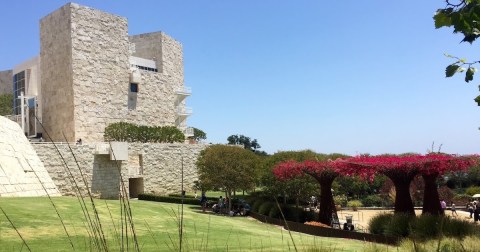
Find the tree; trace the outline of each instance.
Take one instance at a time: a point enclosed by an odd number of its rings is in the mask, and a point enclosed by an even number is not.
[[[311,161],[309,160],[302,162],[289,161],[280,163],[275,167],[274,172],[275,176],[280,180],[288,180],[306,174],[312,176],[320,185],[320,199],[319,222],[323,223],[327,225],[332,225],[332,214],[337,212],[336,211],[332,193],[332,184],[334,180],[340,173],[344,164],[340,158],[335,161],[328,160],[320,161]]]
[[[193,127],[194,134],[192,138],[191,136],[190,138],[196,140],[194,141],[198,141],[205,140],[207,137],[205,132],[197,128]]]
[[[446,4],[446,7],[442,9],[438,9],[434,16],[435,26],[436,30],[443,27],[454,27],[454,33],[461,33],[464,37],[461,42],[467,42],[471,44],[478,38],[480,37],[480,0],[458,0],[457,3],[451,3],[451,0],[445,0]],[[465,59],[463,59],[450,55],[445,55],[456,60],[456,61],[446,67],[446,77],[450,77],[459,72],[465,72],[465,80],[467,83],[473,80],[474,75],[477,70],[474,66],[480,62],[480,61],[473,61],[469,62]],[[480,107],[480,95],[474,99]]]
[[[0,115],[2,116],[9,115],[13,114],[13,94],[0,94]]]
[[[255,185],[255,176],[258,163],[256,155],[250,151],[233,146],[219,145],[211,145],[201,152],[197,162],[198,175],[202,185],[206,187],[223,189],[227,196],[231,199],[232,193],[239,189],[245,190],[252,189]],[[231,200],[229,202],[229,210],[231,210]]]
[[[381,173],[387,176],[394,183],[395,189],[395,213],[403,213],[415,215],[413,204],[410,192],[410,185],[415,176],[420,174],[424,181],[423,213],[438,215],[442,213],[439,201],[439,196],[436,183],[436,179],[441,175],[448,171],[453,171],[464,170],[474,164],[474,159],[467,157],[458,157],[453,155],[439,154],[429,154],[425,155],[413,154],[402,155],[360,156],[348,159],[346,163],[350,165],[351,172],[356,173],[360,173],[361,177],[368,177],[375,176],[376,173]]]
[[[257,149],[261,148],[261,147],[256,139],[251,140],[251,138],[243,135],[232,135],[227,138],[228,144],[235,145],[243,145],[245,149],[247,149],[256,152]]]
[[[299,176],[288,180],[280,180],[276,179],[273,173],[273,170],[277,164],[291,160],[299,162],[310,160],[317,160],[318,156],[315,152],[308,150],[302,151],[286,151],[278,152],[266,159],[262,170],[262,174],[260,174],[261,182],[265,187],[264,191],[268,196],[275,197],[282,195],[285,204],[288,197],[295,199],[297,208],[299,207],[300,199],[307,196],[314,195],[319,195],[319,189],[316,182],[312,177],[307,175],[303,176]]]

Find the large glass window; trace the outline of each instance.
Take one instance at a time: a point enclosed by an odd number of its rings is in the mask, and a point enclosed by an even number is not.
[[[22,114],[21,113],[21,101],[19,97],[23,91],[24,96],[25,94],[25,70],[14,75],[14,80],[13,78],[14,84],[14,111],[16,115]]]

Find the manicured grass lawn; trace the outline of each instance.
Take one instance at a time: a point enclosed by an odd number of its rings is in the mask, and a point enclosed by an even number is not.
[[[184,205],[184,230],[183,251],[295,251],[288,232],[276,226],[261,223],[251,218],[220,216],[202,212],[194,206]],[[68,238],[55,211],[47,198],[0,198],[0,205],[16,227],[32,251],[72,251]],[[131,205],[139,245],[142,251],[178,251],[179,238],[178,223],[180,205],[173,204],[132,200]],[[73,241],[76,251],[86,251],[95,250],[89,238],[87,224],[77,199],[73,197],[56,197],[54,201]],[[101,221],[102,228],[108,241],[110,251],[119,251],[121,235],[120,206],[119,201],[109,200],[95,200]],[[330,251],[362,251],[372,244],[352,240],[316,237],[297,233],[293,233],[296,246],[301,251],[322,251],[317,249],[321,247]],[[4,215],[0,211],[0,251],[22,251],[22,242],[18,235]],[[131,238],[128,245],[133,250]],[[23,246],[23,252],[28,250]],[[377,245],[380,249],[385,247]]]

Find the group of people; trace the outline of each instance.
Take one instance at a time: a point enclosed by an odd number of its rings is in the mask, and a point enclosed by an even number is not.
[[[445,201],[441,199],[440,204],[442,211],[442,213],[445,214],[446,212],[445,213],[447,206],[447,205]],[[451,201],[451,206],[452,216],[458,216],[458,213],[456,211],[456,205],[452,202]]]
[[[220,196],[217,203],[212,206],[212,211],[216,213],[222,214],[226,214],[228,211],[229,202],[229,198],[228,197],[222,198],[224,197]]]
[[[470,219],[473,216],[475,222],[480,220],[480,207],[478,207],[478,203],[475,199],[473,202],[469,202],[467,205],[467,208],[470,214]]]

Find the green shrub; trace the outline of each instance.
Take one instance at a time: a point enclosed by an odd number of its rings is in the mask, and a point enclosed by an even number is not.
[[[12,115],[13,113],[13,101],[14,99],[13,94],[9,93],[10,94],[0,94],[0,115],[4,116],[7,115]]]
[[[270,211],[274,204],[271,202],[265,202],[261,204],[259,208],[258,213],[262,215],[268,215]]]
[[[475,194],[479,194],[480,192],[480,187],[478,186],[471,186],[466,189],[465,194],[472,196]]]
[[[384,205],[384,201],[381,196],[377,195],[369,195],[361,200],[362,204],[367,207],[379,207]]]
[[[303,222],[300,220],[303,220],[303,209],[292,206],[287,205],[282,207],[282,210],[284,214],[286,220],[288,221],[299,222]]]
[[[357,200],[351,200],[353,201],[348,201],[347,203],[347,207],[351,207],[352,209],[356,211],[356,210],[358,207],[362,207],[363,205],[361,201]]]
[[[425,214],[415,218],[411,223],[411,229],[412,227],[411,234],[412,238],[420,240],[425,240],[435,238],[440,234],[440,230],[441,224],[443,217],[428,215],[430,214]]]
[[[266,201],[260,198],[259,198],[255,200],[251,207],[252,207],[252,212],[254,212],[258,213],[259,211],[260,206]]]
[[[123,122],[119,122],[117,123],[113,123],[108,125],[105,129],[104,137],[105,141],[113,141],[136,142],[140,142],[144,143],[148,142],[161,143],[166,143],[183,142],[185,138],[184,134],[177,128],[173,126],[154,127],[139,125]]]
[[[335,205],[342,205],[340,206],[345,207],[347,204],[347,197],[344,195],[335,195],[334,197],[334,201]]]
[[[138,198],[139,200],[152,201],[161,202],[172,203],[181,204],[183,198],[179,197],[175,197],[163,196],[151,194],[139,194]],[[200,203],[199,199],[189,198],[184,198],[183,201],[184,204],[195,205],[200,205]]]
[[[272,218],[276,218],[281,219],[282,217],[280,210],[276,204],[273,204],[273,205],[270,210],[268,214],[268,216]]]
[[[384,234],[387,235],[394,236],[407,237],[410,233],[410,221],[415,217],[407,214],[394,214],[387,226],[385,227]]]
[[[462,239],[467,236],[470,235],[478,234],[478,227],[465,220],[456,219],[446,217],[448,218],[444,218],[443,229],[443,235],[447,236],[448,237],[452,237]]]
[[[369,229],[370,233],[375,234],[384,234],[386,228],[389,223],[390,223],[392,218],[393,218],[393,214],[388,213],[385,213],[377,215],[370,220],[369,225]]]

